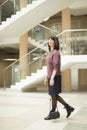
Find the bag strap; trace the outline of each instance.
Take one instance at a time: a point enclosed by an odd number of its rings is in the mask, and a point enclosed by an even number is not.
[[[49,101],[50,99],[49,106],[49,113],[51,110],[51,104],[52,102],[50,97]]]

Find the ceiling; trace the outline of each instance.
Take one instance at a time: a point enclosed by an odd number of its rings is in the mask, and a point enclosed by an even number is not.
[[[74,1],[69,7],[71,10],[71,14],[75,16],[82,15],[87,15],[87,0],[77,0],[79,1]],[[18,47],[19,49],[18,43],[14,43],[12,44],[7,44],[3,46],[4,45],[0,45],[0,54],[8,53],[11,54],[17,54],[18,52]],[[6,18],[11,16],[12,13],[13,15],[14,11],[14,7],[12,1],[13,0],[9,0],[3,7],[2,14],[2,20],[5,20]],[[7,0],[0,0],[0,5],[4,2]],[[58,13],[57,15],[59,15]]]
[[[87,0],[77,0],[73,2],[69,7],[71,10],[71,14],[75,16],[82,15],[87,15]]]

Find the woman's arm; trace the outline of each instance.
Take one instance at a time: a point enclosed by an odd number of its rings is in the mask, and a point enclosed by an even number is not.
[[[58,52],[56,51],[54,51],[53,60],[53,67],[54,67],[50,80],[50,85],[53,86],[54,84],[54,78],[58,70],[59,58]]]
[[[54,78],[55,76],[57,71],[55,70],[54,69],[50,79],[50,85],[53,86],[54,84]]]
[[[46,74],[44,81],[44,85],[47,85],[48,83],[48,76]]]
[[[53,80],[54,80],[54,78],[57,72],[56,70],[53,70],[53,72],[50,79]]]

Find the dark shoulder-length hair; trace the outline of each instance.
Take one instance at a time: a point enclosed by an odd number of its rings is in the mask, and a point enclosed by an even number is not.
[[[48,38],[53,40],[55,45],[54,44],[54,49],[59,50],[59,41],[58,37],[54,36],[51,36]],[[51,50],[51,49],[48,43],[48,48],[50,52]]]

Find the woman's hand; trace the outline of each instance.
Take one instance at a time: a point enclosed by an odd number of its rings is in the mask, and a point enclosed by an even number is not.
[[[54,84],[54,79],[50,79],[50,86],[53,86]]]
[[[47,85],[48,84],[48,80],[46,78],[44,81],[44,85]]]
[[[56,70],[53,70],[50,80],[50,86],[53,86],[54,84],[54,79],[57,72]]]

